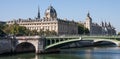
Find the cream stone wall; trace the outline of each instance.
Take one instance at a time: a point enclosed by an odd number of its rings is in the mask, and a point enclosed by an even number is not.
[[[16,23],[20,25],[21,26],[25,26],[27,29],[32,30],[37,30],[39,32],[41,29],[45,31],[48,30],[52,31],[52,30],[56,31],[56,32],[58,35],[67,34],[67,35],[76,34],[78,33],[77,24],[76,22],[63,20],[62,19],[50,20],[46,20],[46,18],[43,22],[43,18],[40,22],[40,20],[29,21],[31,20],[24,21],[26,20],[20,21],[15,22],[17,21],[11,21],[7,22],[8,25]]]

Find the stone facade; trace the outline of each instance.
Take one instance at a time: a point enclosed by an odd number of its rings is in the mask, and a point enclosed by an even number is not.
[[[54,10],[53,6],[50,5],[45,11],[45,17],[41,18],[40,15],[40,11],[38,7],[38,14],[37,18],[33,19],[29,18],[30,19],[21,19],[9,21],[6,23],[9,25],[17,23],[18,24],[21,26],[24,26],[28,29],[33,30],[37,30],[39,32],[41,29],[45,31],[47,30],[54,31],[59,35],[64,35],[62,34],[69,35],[73,35],[78,34],[78,28],[77,23],[80,23],[78,22],[70,21],[68,20],[60,19],[57,17],[57,13],[55,9]],[[89,12],[85,21],[86,22],[82,22],[82,23],[85,27],[89,29],[90,33],[90,35],[114,35],[116,34],[116,30],[115,29],[110,23],[102,22],[101,25],[92,22],[92,17],[91,19]]]
[[[41,29],[45,31],[48,30],[53,31],[51,30],[57,31],[55,32],[59,35],[67,34],[65,35],[70,35],[77,34],[78,33],[78,29],[77,24],[76,22],[62,19],[57,18],[57,13],[55,9],[54,10],[53,6],[49,6],[45,11],[45,17],[41,18],[40,17],[40,12],[38,7],[38,17],[34,19],[28,18],[30,19],[21,19],[9,21],[6,23],[9,25],[16,23],[20,25],[21,26],[25,26],[27,29],[40,31]]]
[[[98,23],[93,23],[92,20],[92,18],[91,18],[89,13],[88,12],[86,20],[84,24],[85,27],[89,29],[90,33],[90,35],[116,35],[116,31],[114,27],[110,24],[110,21],[109,23],[103,22],[102,21],[101,25],[97,24]]]

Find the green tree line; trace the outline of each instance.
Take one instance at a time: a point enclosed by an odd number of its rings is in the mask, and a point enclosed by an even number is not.
[[[5,24],[0,24],[0,34],[4,34],[2,33],[6,34],[10,35],[8,34],[13,35],[26,36],[39,35],[43,35],[48,36],[53,35],[57,35],[57,34],[54,30],[52,31],[47,30],[45,31],[42,29],[38,30],[40,31],[34,30],[30,30],[23,26],[19,26],[18,24],[9,25]],[[82,34],[87,35],[89,34],[89,30],[88,29],[83,26],[85,25],[79,24],[78,25],[78,34],[84,35]]]
[[[47,36],[52,35],[56,35],[58,34],[54,31],[45,30],[47,31],[45,31],[42,29],[38,31],[36,30],[30,30],[23,26],[19,26],[18,24],[9,25],[5,24],[4,25],[0,24],[0,28],[1,30],[0,34],[2,32],[3,32],[9,35],[9,34],[12,35],[22,36],[26,36],[39,35],[46,35]]]

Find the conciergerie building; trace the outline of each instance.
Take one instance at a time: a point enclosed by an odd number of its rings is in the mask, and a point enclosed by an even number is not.
[[[9,25],[15,24],[16,23],[20,25],[21,26],[25,26],[27,29],[32,30],[37,30],[39,32],[40,30],[44,30],[44,31],[48,30],[50,31],[54,31],[59,35],[64,35],[62,34],[67,35],[74,35],[78,34],[78,25],[77,25],[78,23],[83,24],[87,29],[88,27],[88,29],[90,33],[90,35],[116,35],[116,31],[114,27],[109,23],[105,22],[101,22],[101,23],[100,25],[96,23],[94,23],[92,22],[92,18],[90,17],[90,13],[88,13],[86,18],[85,21],[86,22],[78,22],[72,21],[65,19],[61,19],[57,17],[57,13],[55,9],[54,10],[53,6],[50,5],[45,11],[45,17],[41,18],[40,15],[40,11],[38,6],[38,14],[37,18],[33,19],[29,18],[30,19],[20,19],[9,21],[6,23]]]
[[[50,5],[45,11],[45,17],[41,18],[40,15],[40,11],[38,7],[38,14],[37,18],[33,19],[29,18],[30,19],[20,19],[9,21],[6,23],[9,25],[15,24],[16,23],[20,25],[21,26],[25,26],[27,29],[32,30],[37,30],[39,32],[41,30],[45,30],[43,31],[49,30],[50,31],[54,31],[59,35],[64,35],[62,34],[69,35],[67,34],[72,35],[78,34],[78,27],[76,22],[64,19],[61,19],[57,17],[57,13],[55,9],[54,10],[53,6]]]

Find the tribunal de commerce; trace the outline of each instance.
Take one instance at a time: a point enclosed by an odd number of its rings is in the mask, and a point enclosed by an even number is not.
[[[91,18],[89,13],[88,13],[86,18],[85,21],[86,22],[79,22],[72,20],[72,21],[65,19],[61,19],[57,17],[57,13],[55,9],[54,10],[53,6],[50,5],[45,11],[45,17],[41,18],[40,15],[40,11],[38,6],[38,14],[36,18],[32,19],[30,18],[26,19],[22,19],[20,18],[16,20],[16,19],[9,21],[7,21],[7,24],[10,25],[17,23],[18,24],[21,26],[25,26],[27,29],[32,30],[37,30],[39,32],[41,29],[45,31],[47,30],[52,31],[54,30],[58,35],[77,35],[78,33],[78,23],[82,24],[87,28],[89,29],[90,35],[115,35],[116,33],[116,31],[114,27],[109,23],[105,22],[101,22],[101,24],[94,23],[92,22],[92,18]]]

